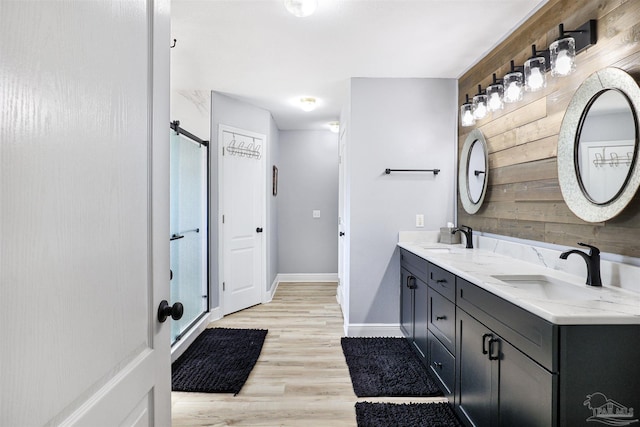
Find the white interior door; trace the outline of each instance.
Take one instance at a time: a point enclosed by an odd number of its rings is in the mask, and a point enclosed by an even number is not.
[[[0,426],[80,425],[87,426],[170,425],[170,371],[169,324],[160,325],[155,317],[160,300],[169,298],[169,220],[168,181],[169,5],[167,0],[39,1],[3,1],[0,5],[0,231],[0,295],[3,338],[0,350]]]
[[[264,268],[265,262],[264,236],[265,210],[265,187],[264,156],[266,139],[264,135],[220,125],[219,138],[221,149],[221,190],[223,223],[221,224],[223,248],[221,252],[223,256],[221,279],[223,286],[223,314],[228,314],[261,303],[265,282]]]
[[[339,234],[338,245],[338,276],[339,280],[338,293],[338,301],[342,309],[345,331],[349,322],[349,251],[350,245],[349,234],[349,196],[348,198],[349,188],[348,175],[347,125],[342,122],[340,127],[339,150],[339,204],[338,208],[339,212],[338,230]]]
[[[338,278],[337,299],[342,309],[344,298],[344,288],[343,284],[345,272],[344,269],[344,259],[345,251],[344,247],[345,235],[346,235],[344,222],[345,218],[344,206],[345,206],[345,187],[344,183],[345,177],[345,166],[344,162],[345,154],[345,144],[346,138],[344,128],[340,128],[339,145],[339,178],[338,223],[338,232],[339,236],[338,241]]]

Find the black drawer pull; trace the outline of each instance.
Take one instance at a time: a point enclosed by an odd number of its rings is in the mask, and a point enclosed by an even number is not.
[[[500,345],[499,347],[500,340],[495,338],[491,338],[489,341],[489,360],[498,360],[500,356]],[[494,347],[498,350],[494,352],[494,348],[493,343],[498,344]]]
[[[436,368],[441,369],[442,369],[443,366],[442,363],[441,363],[434,361],[433,364]]]
[[[440,320],[444,320],[448,317],[444,316],[436,316],[436,321]]]
[[[489,353],[486,347],[487,338],[493,339],[493,335],[492,334],[484,333],[482,337],[482,354],[486,355]]]

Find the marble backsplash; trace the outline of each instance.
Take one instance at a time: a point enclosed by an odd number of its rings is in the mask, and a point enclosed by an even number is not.
[[[486,235],[480,232],[474,232],[474,248],[502,255],[541,266],[575,275],[586,279],[586,264],[582,257],[574,255],[570,256],[565,260],[560,259],[559,255],[564,251],[570,249],[584,249],[579,246],[572,247],[556,246],[530,241],[520,241],[495,235]],[[622,257],[615,254],[601,254],[601,274],[603,286],[617,287],[640,293],[640,260],[636,258]],[[437,243],[439,239],[439,231],[400,231],[399,236],[399,242]]]

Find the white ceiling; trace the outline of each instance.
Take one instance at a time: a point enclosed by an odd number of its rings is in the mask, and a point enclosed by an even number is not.
[[[171,0],[172,38],[177,39],[177,45],[171,52],[172,90],[200,91],[216,90],[271,111],[280,130],[303,129],[326,129],[329,121],[337,120],[347,96],[348,79],[352,77],[407,77],[458,78],[547,0],[320,0],[316,13],[306,18],[297,18],[286,11],[281,0]],[[318,98],[318,108],[310,114],[302,111],[292,102],[304,95]]]

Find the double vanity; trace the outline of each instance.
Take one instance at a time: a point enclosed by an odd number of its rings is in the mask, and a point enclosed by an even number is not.
[[[640,425],[640,294],[611,286],[594,287],[585,285],[584,278],[484,249],[468,249],[463,245],[450,245],[421,241],[402,241],[398,243],[401,259],[401,328],[465,424],[480,426],[533,426]]]

